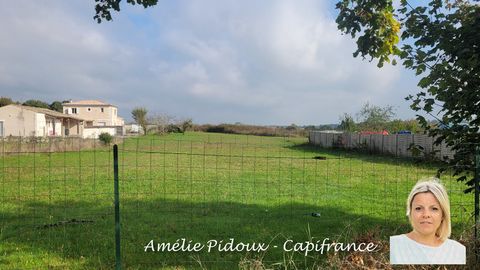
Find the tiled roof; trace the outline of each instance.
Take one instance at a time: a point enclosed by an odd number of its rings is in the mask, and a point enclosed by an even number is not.
[[[97,105],[106,106],[113,106],[110,104],[106,103],[96,100],[81,100],[79,101],[73,101],[65,103],[62,104],[65,106],[72,106],[70,105],[79,106],[89,106],[87,105],[93,106]]]
[[[19,107],[23,109],[28,110],[39,113],[42,113],[49,116],[60,118],[67,118],[79,120],[83,121],[84,119],[77,117],[61,113],[61,112],[54,111],[49,109],[43,108],[34,107],[21,105],[13,104],[9,104],[12,106],[14,106]]]

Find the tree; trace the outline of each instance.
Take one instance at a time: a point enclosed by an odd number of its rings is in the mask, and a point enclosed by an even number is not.
[[[467,178],[465,173],[469,172],[473,175],[475,168],[474,157],[475,148],[480,140],[479,128],[480,124],[480,68],[480,6],[477,0],[432,0],[428,2],[420,2],[420,6],[413,6],[408,0],[401,0],[399,9],[395,11],[390,0],[365,1],[361,0],[342,0],[335,5],[340,11],[336,21],[340,30],[356,39],[357,47],[354,56],[370,57],[370,59],[378,59],[378,67],[390,61],[394,64],[398,58],[405,68],[414,70],[420,78],[418,85],[421,89],[416,95],[407,96],[407,100],[411,101],[411,108],[419,113],[417,117],[421,125],[431,136],[435,136],[437,145],[444,142],[456,152],[453,159],[447,161],[460,181],[465,181],[468,187],[465,192],[472,192],[474,183],[474,177]],[[442,125],[431,126],[425,117],[427,115],[434,118]]]
[[[322,124],[324,125],[319,125],[317,129],[318,130],[329,130],[338,129],[339,127],[339,125],[335,124]]]
[[[31,99],[26,101],[22,104],[22,105],[34,107],[50,109],[49,105],[45,102],[39,100],[35,100]]]
[[[182,132],[183,133],[184,133],[189,130],[193,127],[193,120],[191,119],[187,119],[183,121],[180,124]]]
[[[0,97],[0,107],[1,107],[12,104],[14,103],[12,99],[8,97],[2,97],[4,96]]]
[[[55,101],[53,102],[49,105],[49,107],[50,109],[55,111],[60,112],[62,113],[63,111],[63,106],[61,102],[59,101]]]
[[[363,106],[358,114],[359,119],[361,119],[363,129],[379,131],[383,130],[387,128],[387,124],[391,119],[395,115],[393,107],[389,105],[383,107],[372,105],[367,102]]]
[[[168,128],[169,124],[171,124],[174,119],[174,117],[166,114],[156,114],[148,118],[148,123],[154,125],[156,129],[156,133],[160,135],[165,133],[168,132]]]
[[[410,131],[413,133],[419,133],[423,132],[423,131],[419,125],[418,121],[414,119],[406,120],[396,119],[387,123],[387,130],[392,133],[396,133],[400,131],[404,131],[405,130]]]
[[[298,126],[296,124],[292,123],[292,124],[286,127],[286,130],[292,131],[296,131],[298,128]]]
[[[148,125],[147,116],[147,111],[145,108],[141,107],[136,107],[138,108],[134,108],[131,113],[132,115],[132,117],[137,124],[141,126],[145,136],[147,133],[147,123]]]
[[[342,131],[349,132],[353,132],[355,129],[356,124],[353,118],[350,114],[346,113],[345,113],[341,116],[340,117],[340,123],[339,127]]]
[[[95,8],[96,14],[93,18],[99,23],[103,22],[102,21],[102,20],[106,20],[108,21],[112,20],[111,10],[120,11],[120,6],[121,0],[95,0],[96,3]],[[141,5],[145,8],[156,5],[158,1],[159,0],[126,0],[127,3],[133,5],[137,4]]]

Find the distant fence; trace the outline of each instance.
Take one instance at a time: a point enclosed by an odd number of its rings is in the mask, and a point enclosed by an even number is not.
[[[2,139],[0,137],[0,151],[1,155],[7,154],[41,152],[47,153],[60,152],[68,152],[86,150],[100,148],[105,146],[102,142],[97,139],[88,139],[74,136],[68,137],[25,137],[9,136]],[[113,144],[119,144],[123,142],[124,138],[122,137],[114,137],[112,143]]]
[[[394,134],[390,135],[374,134],[344,133],[330,133],[319,131],[310,131],[309,136],[309,142],[314,145],[317,145],[328,148],[335,147],[350,149],[362,149],[376,153],[389,154],[396,156],[407,157],[413,157],[414,155],[410,148],[412,144],[423,148],[421,155],[430,155],[443,160],[453,158],[454,151],[444,143],[438,146],[434,145],[434,138],[427,135],[419,134]]]

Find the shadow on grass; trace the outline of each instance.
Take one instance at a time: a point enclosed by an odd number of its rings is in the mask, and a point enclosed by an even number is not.
[[[385,224],[384,220],[351,214],[334,207],[322,207],[306,204],[282,204],[270,206],[229,202],[189,202],[185,200],[150,198],[135,199],[124,196],[121,205],[121,235],[122,261],[125,269],[189,269],[196,268],[217,269],[238,268],[239,262],[246,258],[257,258],[266,264],[283,263],[286,257],[282,244],[288,239],[298,242],[328,238],[332,241],[352,241],[356,235],[379,226],[386,236],[401,224],[395,223]],[[92,201],[90,202],[68,202],[68,210],[64,204],[27,203],[29,211],[18,214],[10,212],[2,212],[0,243],[1,258],[0,269],[57,269],[113,269],[115,261],[114,217],[111,206]],[[270,248],[265,252],[220,252],[213,249],[209,253],[206,248],[199,252],[145,252],[144,248],[150,240],[173,243],[182,238],[203,244],[210,240],[214,240],[228,242],[231,237],[236,242],[270,244]],[[292,253],[287,258],[297,261],[298,268],[305,269],[315,262],[324,260],[326,254],[312,253],[307,257],[299,253]],[[73,222],[87,219],[90,222]],[[311,213],[318,213],[315,218]]]

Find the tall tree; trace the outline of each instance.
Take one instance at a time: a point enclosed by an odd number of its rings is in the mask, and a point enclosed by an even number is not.
[[[174,117],[166,114],[155,114],[147,118],[148,123],[153,125],[157,128],[156,129],[157,134],[163,134],[167,132],[168,131],[168,127],[172,122],[174,119]]]
[[[45,102],[38,100],[31,99],[26,101],[22,104],[22,105],[34,107],[43,108],[49,109],[50,108],[48,104]]]
[[[364,129],[379,131],[383,130],[387,128],[387,124],[395,115],[394,110],[392,106],[388,105],[384,107],[373,105],[367,102],[363,106],[358,114],[361,122]]]
[[[0,107],[1,107],[12,104],[14,103],[12,99],[8,97],[2,97],[4,96],[0,97]]]
[[[147,133],[147,123],[148,125],[147,116],[147,109],[142,107],[136,107],[138,108],[134,108],[131,113],[132,115],[132,117],[137,124],[141,126],[145,136]]]
[[[461,181],[466,181],[467,186],[466,193],[473,190],[474,178],[465,176],[465,172],[474,173],[474,150],[480,140],[479,126],[480,128],[480,101],[480,9],[479,0],[433,0],[421,2],[416,6],[406,0],[400,0],[400,9],[394,10],[391,0],[366,1],[362,0],[341,0],[336,6],[339,12],[336,22],[340,30],[356,39],[357,47],[354,56],[370,57],[370,59],[378,59],[378,66],[396,59],[400,60],[405,68],[414,70],[420,78],[418,85],[421,89],[417,94],[405,98],[412,102],[411,108],[419,113],[417,119],[429,134],[436,137],[436,145],[444,142],[456,151],[454,158],[447,161]],[[427,115],[438,120],[442,125],[431,126],[426,120]]]
[[[340,123],[339,128],[344,131],[347,132],[353,132],[355,129],[356,124],[353,118],[350,114],[346,113],[345,113],[341,116],[340,117]]]
[[[63,112],[63,106],[61,102],[59,101],[55,101],[53,102],[49,105],[49,107],[50,109],[58,112]]]
[[[190,119],[186,119],[182,121],[181,121],[180,125],[182,133],[184,134],[187,131],[191,129],[192,129],[193,125],[193,120],[189,118]]]

